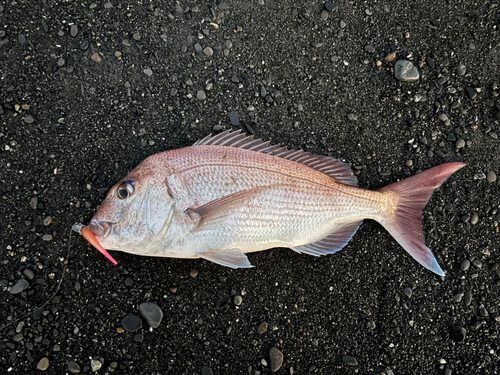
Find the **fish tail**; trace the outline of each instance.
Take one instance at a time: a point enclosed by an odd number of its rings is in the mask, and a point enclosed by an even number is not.
[[[425,240],[422,229],[423,210],[434,191],[450,177],[455,172],[467,164],[459,162],[454,162],[441,165],[430,169],[402,181],[392,184],[381,189],[378,191],[391,194],[394,198],[394,202],[395,208],[390,215],[382,218],[379,221],[408,253],[424,267],[441,276],[445,275],[431,251],[425,244]]]

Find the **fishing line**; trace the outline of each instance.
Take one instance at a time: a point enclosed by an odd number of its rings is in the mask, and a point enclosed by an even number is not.
[[[64,266],[62,275],[60,280],[55,291],[49,299],[47,299],[45,303],[39,307],[35,308],[32,312],[30,312],[25,315],[18,318],[12,322],[5,325],[0,328],[0,332],[4,330],[6,328],[17,323],[22,320],[31,315],[36,311],[43,308],[44,307],[54,298],[59,291],[61,286],[64,279],[65,274],[68,268],[70,251],[71,249],[71,236],[73,231],[74,230],[70,229],[68,239],[68,247],[66,259],[66,264],[62,261]]]

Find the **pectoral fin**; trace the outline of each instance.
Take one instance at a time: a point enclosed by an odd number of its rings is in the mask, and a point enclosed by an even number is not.
[[[239,268],[249,268],[253,267],[250,263],[246,255],[239,249],[227,249],[223,250],[212,250],[198,255],[202,258],[221,265],[229,267],[234,269]]]
[[[196,230],[205,230],[210,229],[222,224],[231,215],[241,210],[246,210],[251,211],[254,206],[258,205],[259,201],[259,197],[273,189],[277,189],[280,185],[271,185],[242,191],[217,199],[195,209],[187,211],[187,215],[195,215],[199,216],[199,223]]]

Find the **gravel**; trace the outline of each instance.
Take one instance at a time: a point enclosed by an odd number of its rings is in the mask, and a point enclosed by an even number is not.
[[[80,373],[92,374],[91,358],[102,368],[96,373],[201,374],[204,365],[218,375],[271,373],[270,347],[276,347],[285,354],[278,374],[401,374],[486,373],[498,372],[500,348],[498,342],[500,255],[498,250],[500,185],[498,181],[500,114],[498,12],[495,2],[365,2],[222,1],[214,2],[103,2],[78,3],[70,1],[51,9],[26,0],[1,3],[0,50],[2,64],[0,86],[0,209],[2,213],[0,266],[1,373],[36,374],[38,362],[45,356],[51,363],[46,373],[70,373],[70,360],[80,366]],[[230,269],[205,260],[145,257],[111,250],[119,265],[110,264],[77,233],[68,234],[73,223],[87,224],[112,187],[149,155],[190,145],[215,130],[242,129],[273,144],[338,158],[353,166],[360,187],[375,190],[443,163],[461,161],[468,164],[437,190],[423,211],[423,233],[447,277],[439,278],[420,266],[379,224],[366,219],[345,248],[339,253],[318,258],[280,249],[247,254],[254,269]],[[154,302],[165,315],[156,329],[141,312],[141,303]],[[397,61],[406,60],[418,81],[400,81],[395,75]],[[144,327],[130,333],[123,328],[121,320],[132,313]],[[465,340],[457,342],[450,336],[454,325],[466,330]],[[341,357],[354,356],[358,365],[348,366]],[[10,294],[18,281],[25,290]],[[470,262],[466,271],[459,266],[466,259]],[[243,298],[239,306],[233,302],[238,294]],[[195,279],[189,275],[192,269],[200,271]]]

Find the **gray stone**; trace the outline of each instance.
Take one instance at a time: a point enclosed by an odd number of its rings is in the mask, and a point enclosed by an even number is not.
[[[150,68],[145,68],[143,72],[148,76],[152,76],[153,72]]]
[[[46,371],[48,369],[49,365],[49,359],[47,357],[43,357],[38,363],[37,365],[37,369],[42,371]]]
[[[347,355],[343,355],[345,356],[342,356],[342,362],[348,365],[354,366],[358,365],[357,359],[355,357]]]
[[[153,328],[158,328],[163,318],[163,312],[161,308],[157,304],[153,302],[144,302],[139,305],[139,310],[141,314],[146,320],[149,325]]]
[[[26,43],[26,36],[23,34],[19,34],[18,37],[18,41],[20,45],[25,45]]]
[[[203,90],[199,90],[196,95],[198,100],[204,100],[206,99],[206,95],[204,91]]]
[[[369,53],[373,53],[375,52],[375,48],[371,45],[369,44],[365,46],[365,51]]]
[[[473,214],[471,218],[470,223],[474,225],[478,223],[479,219],[479,218],[477,214]]]
[[[91,366],[92,372],[96,372],[102,367],[102,363],[98,360],[91,359]]]
[[[78,27],[75,25],[71,25],[70,30],[70,34],[73,38],[74,37],[78,34]]]
[[[231,111],[229,115],[230,121],[233,126],[235,126],[239,125],[239,120],[238,113],[235,111]]]
[[[460,266],[460,268],[462,271],[466,271],[470,266],[470,261],[468,259],[464,259],[461,263]]]
[[[34,276],[34,272],[31,269],[27,268],[25,269],[24,269],[23,273],[29,280],[33,280]]]
[[[277,348],[276,347],[272,347],[269,351],[270,365],[270,370],[273,372],[277,372],[281,367],[283,363],[284,357],[283,353]]]
[[[496,174],[492,171],[489,171],[487,174],[487,181],[491,183],[495,182],[497,178]]]
[[[395,65],[395,76],[397,80],[408,82],[415,81],[419,79],[419,73],[416,67],[412,62],[405,60],[398,60]]]
[[[213,55],[213,49],[210,47],[206,47],[203,51],[205,55],[209,57]]]
[[[439,115],[439,119],[444,122],[444,121],[448,120],[448,116],[444,113],[442,113]]]
[[[466,329],[460,326],[453,326],[450,333],[450,337],[453,341],[458,343],[464,341],[466,336]]]
[[[13,294],[18,294],[22,292],[28,288],[29,286],[29,284],[27,280],[25,279],[19,279],[10,289],[10,293]]]
[[[70,373],[76,374],[81,372],[81,369],[78,363],[74,361],[69,361],[68,365],[68,369]]]
[[[138,316],[134,315],[128,315],[123,318],[121,322],[122,326],[126,331],[130,332],[134,332],[141,328],[142,328],[142,321]]]
[[[466,67],[463,63],[459,63],[457,67],[456,68],[456,73],[459,75],[465,75],[466,73]]]
[[[268,324],[267,322],[263,322],[258,326],[257,331],[260,334],[262,334],[266,332],[268,328]]]

